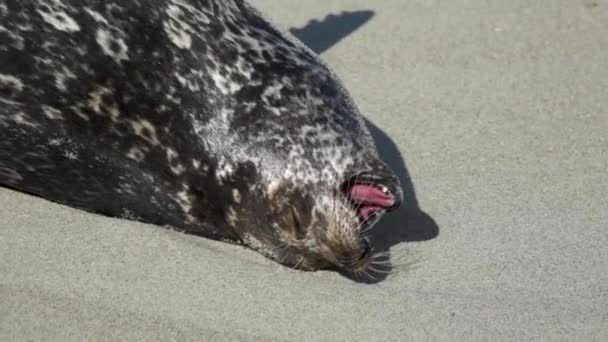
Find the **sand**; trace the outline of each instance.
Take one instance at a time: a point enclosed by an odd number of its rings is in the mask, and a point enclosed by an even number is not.
[[[286,269],[249,250],[148,225],[89,214],[6,189],[0,189],[0,341],[164,340],[349,341],[354,340],[395,341],[437,339],[464,340],[608,340],[608,44],[608,1],[562,0],[462,0],[304,1],[256,0],[256,4],[284,29],[291,29],[314,47],[339,75],[370,122],[384,156],[404,178],[408,201],[403,210],[386,218],[377,231],[395,263],[393,273],[375,283],[358,283],[333,272],[306,273]],[[306,26],[309,21],[345,11],[351,12]]]

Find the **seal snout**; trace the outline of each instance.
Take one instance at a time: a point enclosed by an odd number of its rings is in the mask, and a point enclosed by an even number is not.
[[[373,249],[371,243],[366,239],[362,239],[359,247],[353,250],[344,253],[336,258],[339,266],[355,272],[361,271],[367,268],[371,257]]]

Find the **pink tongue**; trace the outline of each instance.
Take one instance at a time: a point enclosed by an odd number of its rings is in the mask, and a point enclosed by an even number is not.
[[[373,186],[362,184],[356,184],[350,188],[350,195],[351,199],[358,208],[360,216],[364,219],[367,219],[372,212],[382,209],[391,208],[394,204],[394,198],[389,194],[385,193]]]

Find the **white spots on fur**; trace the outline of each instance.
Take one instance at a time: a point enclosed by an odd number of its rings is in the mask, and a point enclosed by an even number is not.
[[[198,160],[194,159],[192,159],[192,164],[194,168],[198,170],[200,168],[201,164],[202,163]]]
[[[44,115],[50,119],[55,120],[62,119],[62,112],[57,109],[50,106],[44,106],[44,104],[41,108]]]
[[[211,79],[213,79],[213,83],[215,83],[215,86],[219,89],[221,93],[225,95],[229,94],[228,87],[227,88],[228,81],[225,77],[220,74],[218,70],[214,70],[212,71],[211,72]]]
[[[236,203],[240,203],[241,201],[241,195],[238,189],[234,188],[232,191],[232,195],[234,200]]]
[[[67,150],[65,151],[64,152],[64,156],[69,159],[72,160],[77,160],[78,158],[78,154],[74,151]]]
[[[283,88],[283,84],[280,83],[276,81],[274,81],[271,85],[267,86],[262,95],[263,98],[267,98],[270,97],[279,100],[281,99],[281,89]]]
[[[205,125],[203,125],[200,121],[196,119],[193,113],[189,113],[189,115],[192,120],[192,124],[194,131],[194,133],[198,136],[203,136],[205,129]]]
[[[98,113],[101,111],[101,106],[103,102],[103,97],[107,95],[112,94],[112,92],[109,88],[102,86],[98,86],[94,91],[89,94],[89,99],[88,104],[89,108]]]
[[[142,177],[147,181],[152,184],[158,184],[153,175],[147,172],[142,172]],[[160,188],[158,186],[154,186],[154,191],[158,193],[160,192]]]
[[[225,95],[229,95],[235,93],[243,87],[243,84],[238,83],[230,80],[220,74],[218,70],[212,70],[210,73],[215,85],[220,92]]]
[[[148,142],[153,145],[160,145],[155,128],[148,120],[142,119],[138,121],[131,121],[131,125],[136,135],[142,138]]]
[[[113,122],[117,122],[120,115],[120,112],[118,106],[114,101],[109,107],[108,105],[108,113],[110,116],[110,118]]]
[[[104,101],[106,97],[109,97],[109,95],[113,95],[113,91],[107,87],[101,86],[97,86],[97,88],[89,94],[89,99],[87,103],[87,106],[96,113],[102,115],[109,115],[110,119],[114,122],[119,121],[120,112],[117,103],[110,97],[111,101]],[[88,117],[81,112],[80,113],[76,113],[88,120]]]
[[[169,147],[166,152],[169,160],[171,162],[176,158],[178,157],[178,153],[176,151]]]
[[[218,166],[216,170],[216,177],[220,183],[221,184],[223,179],[229,176],[235,172],[234,168],[232,164],[228,161],[227,161],[225,157],[221,157],[219,161],[218,162]]]
[[[229,206],[227,211],[227,215],[226,217],[228,222],[232,227],[236,227],[236,226],[238,222],[238,215],[235,209],[231,206]]]
[[[106,25],[110,25],[109,23],[100,13],[90,9],[91,8],[85,8],[85,12],[91,16],[96,22]]]
[[[178,47],[184,49],[189,49],[191,46],[191,36],[183,30],[178,28],[170,21],[169,23],[165,22],[164,27],[167,34],[170,40]]]
[[[117,35],[113,35],[109,30],[103,29],[98,29],[96,35],[96,41],[100,46],[104,54],[109,56],[114,59],[116,63],[121,63],[122,60],[128,60],[128,48],[123,38]]]
[[[221,118],[226,128],[232,120],[233,117],[235,112],[233,109],[222,108],[221,112],[220,110],[220,116]]]
[[[281,181],[277,179],[271,181],[268,186],[266,190],[266,193],[270,196],[268,197],[273,198],[276,194],[278,190],[279,190],[281,185]]]
[[[107,163],[108,159],[108,156],[104,154],[97,154],[94,156],[94,160],[100,163]]]
[[[164,21],[163,26],[164,30],[171,42],[181,49],[190,49],[192,42],[191,34],[194,31],[191,26],[179,18],[185,16],[181,8],[175,5],[169,4],[166,10],[166,13],[169,18],[168,20]]]
[[[55,146],[57,146],[61,145],[61,147],[63,151],[63,153],[62,153],[64,157],[70,160],[77,160],[79,156],[78,150],[83,147],[77,142],[75,142],[68,138],[69,139],[62,139],[58,138],[56,139],[60,141],[52,142],[58,145]]]
[[[123,207],[122,212],[120,215],[123,219],[130,220],[137,220],[141,219],[130,210],[126,208],[124,208]]]
[[[90,119],[82,110],[80,106],[70,106],[70,108],[73,112],[74,113],[81,118],[86,121],[89,121]]]
[[[231,164],[225,164],[221,166],[223,167],[217,169],[216,174],[216,175],[218,179],[222,179],[230,175],[234,172],[234,170]]]
[[[250,112],[256,107],[257,103],[253,102],[243,102],[242,104],[246,112]]]
[[[64,140],[60,138],[49,139],[49,145],[55,147],[60,145],[64,143]]]
[[[10,168],[0,165],[0,178],[8,183],[14,185],[23,180],[23,177],[16,171]]]
[[[41,2],[41,5],[47,7],[48,11],[42,9],[42,7],[36,11],[42,16],[43,20],[58,30],[66,32],[75,32],[80,30],[80,27],[74,19],[61,9],[62,5],[60,2],[54,1],[53,0],[53,4]]]
[[[54,74],[55,78],[55,84],[57,88],[61,91],[67,91],[66,81],[69,79],[76,79],[77,77],[74,73],[64,66],[62,66],[60,70],[58,67]]]
[[[134,160],[139,163],[140,163],[144,160],[145,156],[145,152],[143,149],[136,146],[132,146],[129,150],[126,156],[130,159]]]
[[[254,80],[249,82],[248,85],[251,87],[257,87],[262,85],[262,82],[259,78],[258,80]]]
[[[192,204],[191,199],[187,190],[187,185],[183,185],[183,190],[177,193],[174,199],[179,205],[183,211],[186,215],[187,220],[191,222],[195,220],[193,216],[190,213],[190,212],[192,208]]]
[[[280,116],[282,114],[281,109],[281,108],[274,107],[270,107],[268,108],[270,112],[276,116]]]
[[[18,108],[22,106],[22,103],[6,99],[2,97],[0,97],[0,105],[4,104],[12,106],[14,106],[14,108]],[[0,126],[7,127],[9,126],[8,120],[11,118],[7,115],[0,115]]]
[[[166,95],[166,99],[169,101],[174,103],[178,105],[181,104],[182,99],[178,96],[175,96],[177,92],[177,90],[175,87],[171,86],[169,86],[169,90]],[[176,77],[180,76],[181,77],[185,80],[186,79],[182,76],[178,74],[176,74]]]
[[[150,203],[151,203],[155,206],[157,207],[160,206],[160,202],[158,200],[155,196],[151,196],[153,197],[150,197]]]
[[[249,35],[242,35],[244,36],[239,36],[240,39],[251,47],[251,49],[259,53],[260,52],[267,49],[266,44],[263,40],[260,40],[253,37]]]
[[[131,195],[135,195],[136,193],[136,187],[131,180],[124,176],[120,176],[119,179],[120,180],[118,185],[119,189],[119,193],[125,193]]]
[[[53,65],[53,60],[49,58],[41,57],[37,56],[33,56],[33,57],[37,64],[38,63],[39,63],[43,65],[52,67]]]
[[[201,24],[209,24],[211,21],[207,14],[191,5],[189,2],[180,0],[172,0],[171,2],[185,10],[186,13],[190,14],[196,23]],[[214,13],[209,13],[212,15]]]
[[[169,166],[172,172],[176,175],[181,175],[185,170],[185,168],[179,163],[175,161],[178,157],[178,153],[174,150],[172,148],[168,147],[166,151],[168,162],[169,160]]]
[[[40,126],[36,123],[29,120],[31,119],[24,113],[25,112],[19,111],[12,116],[12,120],[17,124],[34,128],[36,128]]]
[[[16,91],[16,92],[20,92],[23,90],[24,86],[23,82],[15,76],[6,74],[1,74],[0,72],[0,89],[3,88],[10,88]]]
[[[242,84],[235,82],[228,82],[228,94],[233,94],[240,90],[243,86]]]
[[[188,89],[193,92],[197,92],[200,91],[200,87],[197,82],[188,79],[182,75],[176,72],[175,75],[176,78],[180,84]]]
[[[3,33],[7,35],[10,40],[9,44],[3,44],[3,46],[0,46],[0,51],[5,50],[5,49],[4,45],[9,45],[18,50],[22,50],[24,47],[24,39],[19,35],[7,29],[3,26],[0,25],[0,33]]]
[[[191,25],[203,26],[207,25],[211,22],[208,16],[203,12],[186,2],[177,0],[173,0],[171,4],[167,5],[166,12],[168,19],[163,22],[163,28],[169,39],[169,40],[179,48],[184,49],[190,49],[192,45],[192,35],[196,35],[196,31]],[[188,22],[187,16],[192,20]]]
[[[246,61],[245,59],[240,56],[239,55],[237,61],[235,65],[240,74],[244,76],[247,80],[250,80],[253,73],[254,69],[250,62]]]

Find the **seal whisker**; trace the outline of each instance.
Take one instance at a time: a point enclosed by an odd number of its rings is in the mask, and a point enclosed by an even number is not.
[[[373,257],[375,258],[378,257],[378,258],[383,257],[389,257],[390,255],[390,251],[381,251],[383,252],[378,252],[374,253]]]
[[[367,217],[367,218],[360,222],[357,229],[360,231],[360,234],[365,234],[369,232],[373,229],[374,225],[368,225],[368,223],[372,221],[369,220],[372,220],[372,216]],[[362,229],[360,228],[365,227]]]
[[[296,269],[300,268],[299,267],[304,261],[305,260],[303,256],[301,256],[300,255],[299,260],[295,265],[293,268]]]
[[[372,256],[370,259],[370,263],[375,264],[389,264],[390,266],[391,260],[389,257],[384,257],[380,258]]]
[[[390,274],[393,273],[389,270],[383,270],[375,268],[374,267],[370,265],[369,267],[368,265],[368,269],[376,273],[381,274]]]
[[[357,281],[361,281],[362,280],[363,272],[361,271],[349,271],[350,275],[356,279]]]
[[[373,266],[378,266],[384,268],[386,268],[388,270],[392,269],[394,265],[392,265],[392,263],[375,262],[371,262],[370,265]]]
[[[367,269],[363,271],[363,273],[365,276],[370,278],[374,280],[375,281],[379,280],[370,272]]]

